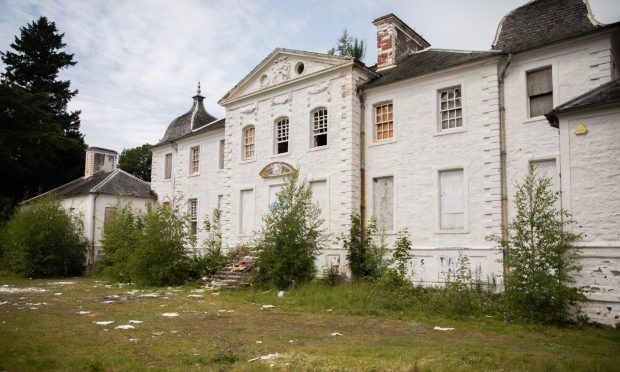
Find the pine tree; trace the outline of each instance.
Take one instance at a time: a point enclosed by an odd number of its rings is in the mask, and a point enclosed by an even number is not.
[[[11,179],[13,183],[17,183],[17,187],[11,187],[1,182],[0,199],[4,200],[4,206],[11,205],[24,198],[63,184],[80,176],[82,172],[85,145],[80,128],[79,111],[68,112],[67,103],[77,94],[77,90],[70,90],[70,80],[59,80],[58,75],[60,71],[76,64],[72,55],[64,52],[63,34],[58,32],[55,23],[43,17],[20,29],[20,34],[10,46],[12,50],[0,53],[7,70],[1,74],[2,98],[0,102],[1,121],[0,146],[7,157],[2,160],[10,163],[6,179]],[[27,102],[36,101],[37,117]]]
[[[344,28],[343,34],[338,38],[337,42],[337,46],[328,50],[328,54],[333,55],[337,52],[339,56],[348,56],[353,57],[359,60],[363,59],[365,54],[365,44],[363,40],[358,40],[357,36],[354,38],[349,35],[348,31]]]

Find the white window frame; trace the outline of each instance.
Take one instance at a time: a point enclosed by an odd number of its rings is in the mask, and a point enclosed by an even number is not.
[[[397,186],[397,182],[398,178],[394,173],[380,173],[382,174],[377,174],[369,176],[369,183],[368,189],[371,193],[372,207],[372,211],[371,216],[376,216],[375,206],[374,191],[374,180],[377,179],[391,177],[393,181],[393,195],[392,218],[393,218],[392,225],[392,230],[386,230],[383,232],[387,235],[391,235],[396,234],[398,230],[397,203],[396,203],[398,196]]]
[[[196,198],[191,198],[187,200],[188,210],[188,214],[190,221],[190,234],[196,236],[198,231],[198,224],[197,226],[198,217],[197,219],[198,213],[198,199]]]
[[[189,158],[190,162],[189,167],[189,174],[191,175],[195,175],[200,174],[200,146],[198,145],[190,147],[189,152]]]
[[[310,118],[310,147],[313,149],[319,149],[326,148],[329,144],[329,110],[325,107],[318,107],[311,111]],[[316,145],[316,138],[321,135],[325,135],[325,144],[320,146]],[[324,118],[318,117],[315,116],[324,110]]]
[[[290,118],[286,116],[282,116],[274,121],[274,155],[284,155],[290,153],[291,149],[290,136]],[[287,151],[283,152],[278,152],[279,146],[282,142],[287,144]],[[279,129],[280,124],[286,120],[286,129]]]
[[[241,157],[242,161],[250,161],[256,159],[256,127],[254,124],[250,124],[243,127],[242,132],[242,136],[241,140],[243,145],[241,146],[242,150]],[[252,131],[252,136],[248,138],[248,132]],[[247,141],[251,138],[251,142]]]
[[[164,156],[164,180],[169,180],[172,178],[173,162],[173,155],[170,151],[170,153],[165,153]],[[170,159],[169,163],[168,159]]]
[[[453,165],[449,166],[439,167],[435,169],[435,189],[436,191],[435,206],[436,219],[435,234],[467,234],[470,232],[469,215],[469,186],[468,167],[464,165]],[[464,199],[463,201],[465,206],[464,211],[464,229],[441,229],[441,190],[440,173],[446,171],[452,171],[455,170],[463,170],[463,194]]]
[[[394,104],[392,100],[385,101],[379,102],[373,105],[372,115],[373,131],[373,136],[374,142],[380,143],[383,142],[390,142],[395,140],[396,136],[395,125]],[[384,121],[378,122],[377,117],[377,109],[386,106],[391,106],[391,112],[381,113],[384,115],[388,115],[387,119]],[[391,136],[387,138],[383,137],[379,140],[379,125],[386,125],[391,124],[391,128],[387,130],[388,134],[391,129],[392,134]],[[382,129],[381,133],[385,133],[387,131]],[[389,120],[389,114],[391,113],[391,120]]]
[[[253,202],[254,204],[254,214],[252,219],[253,221],[253,229],[256,229],[256,215],[257,211],[256,194],[256,188],[253,186],[249,186],[247,187],[243,187],[239,189],[238,194],[239,195],[238,202],[238,226],[237,230],[239,236],[251,236],[253,232],[247,233],[243,233],[242,229],[243,209],[243,201],[242,195],[244,191],[252,191],[254,198]]]
[[[437,108],[438,132],[447,132],[462,131],[465,126],[465,120],[463,100],[464,100],[463,89],[462,85],[454,85],[449,87],[438,89],[436,94]],[[449,128],[450,120],[454,120],[455,126]],[[448,114],[448,118],[444,120],[443,116],[444,112]],[[450,119],[450,113],[454,111],[454,119]],[[448,128],[444,128],[443,124],[447,120]],[[442,96],[445,92],[447,95],[445,101]],[[451,91],[453,94],[452,98],[448,97]],[[446,108],[442,107],[445,102]],[[454,105],[450,107],[452,101]],[[460,116],[457,114],[460,110]],[[460,125],[457,125],[459,121],[460,119]],[[458,92],[458,98],[457,95],[457,90]]]

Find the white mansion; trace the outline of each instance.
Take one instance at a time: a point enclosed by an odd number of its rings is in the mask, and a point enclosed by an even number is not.
[[[402,228],[407,228],[413,238],[415,258],[411,262],[412,279],[417,282],[442,283],[462,252],[484,275],[502,275],[501,252],[485,237],[500,233],[513,214],[514,187],[533,162],[554,181],[554,187],[562,192],[562,206],[570,211],[577,222],[572,229],[585,235],[578,245],[583,251],[578,284],[591,286],[589,312],[591,319],[610,324],[616,323],[620,314],[620,89],[617,79],[620,24],[602,25],[595,21],[585,0],[541,0],[529,2],[503,17],[490,51],[437,50],[393,13],[377,19],[377,64],[369,67],[352,58],[277,48],[218,102],[226,108],[226,117],[218,120],[206,112],[199,90],[189,111],[172,122],[161,141],[153,147],[152,187],[161,202],[180,197],[198,227],[214,208],[221,208],[224,244],[229,247],[252,240],[286,175],[294,167],[310,182],[333,243],[319,258],[316,266],[337,265],[347,273],[346,253],[336,239],[350,226],[350,214],[358,210],[366,221],[374,214],[391,241]]]

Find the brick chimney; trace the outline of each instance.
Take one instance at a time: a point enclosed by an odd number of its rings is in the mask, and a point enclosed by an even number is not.
[[[84,177],[87,178],[100,171],[106,171],[106,172],[114,170],[116,167],[118,155],[117,151],[96,147],[89,147],[86,151],[85,170]]]
[[[391,13],[376,19],[372,22],[377,28],[377,70],[390,68],[395,66],[400,57],[430,47],[429,43],[395,15]]]

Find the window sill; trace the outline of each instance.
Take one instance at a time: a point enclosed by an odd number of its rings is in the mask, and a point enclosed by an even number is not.
[[[270,157],[270,158],[274,158],[285,157],[290,155],[290,152],[286,152],[286,153],[275,154]]]
[[[188,177],[189,178],[200,176],[200,173],[192,173],[194,174],[189,174]]]
[[[253,158],[251,159],[242,160],[238,163],[240,164],[244,164],[256,162],[256,158]],[[219,170],[222,171],[223,171],[223,169]]]
[[[453,230],[437,230],[436,229],[435,234],[468,234],[470,233],[469,229],[455,229]]]
[[[433,135],[435,137],[448,135],[453,134],[462,133],[467,131],[468,130],[464,127],[460,128],[456,128],[452,129],[441,130]]]
[[[388,140],[378,141],[374,141],[367,147],[373,147],[385,145],[390,144],[397,143],[397,140],[395,139],[392,139]]]
[[[308,149],[308,152],[313,152],[317,151],[326,150],[330,148],[330,146],[328,145],[323,145],[325,146],[312,147]]]
[[[527,119],[523,121],[523,124],[533,123],[534,122],[547,121],[546,117],[543,115],[544,116],[540,116],[528,118]]]

